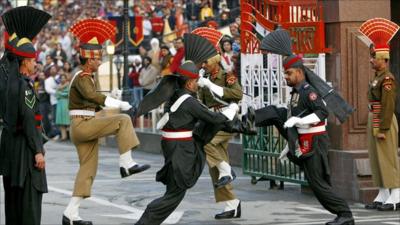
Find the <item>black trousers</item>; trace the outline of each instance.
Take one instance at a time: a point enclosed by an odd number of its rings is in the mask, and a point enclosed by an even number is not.
[[[330,184],[330,177],[327,175],[324,163],[323,156],[320,151],[316,150],[313,156],[303,161],[303,166],[306,179],[307,178],[308,182],[316,197],[322,206],[327,210],[333,214],[339,215],[348,216],[348,217],[352,215],[351,211],[348,205],[345,200],[339,197],[334,193]]]
[[[152,202],[148,204],[145,211],[139,220],[135,225],[158,225],[162,223],[177,207],[183,199],[187,190],[182,188],[178,187],[175,181],[172,168],[172,164],[168,170],[168,180],[166,186],[166,190],[165,195],[161,197],[152,201]]]
[[[5,191],[5,217],[6,225],[41,225],[41,217],[42,197],[43,193],[39,192],[32,186],[31,181],[31,176],[28,172],[25,179],[25,183],[23,188],[17,187],[11,187],[10,177],[3,177],[3,183]]]

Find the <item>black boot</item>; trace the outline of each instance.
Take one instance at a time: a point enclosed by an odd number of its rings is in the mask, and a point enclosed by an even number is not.
[[[120,173],[122,178],[124,178],[131,175],[144,171],[150,168],[150,165],[146,164],[140,165],[141,164],[137,164],[127,169],[123,168],[125,167],[120,167]]]
[[[236,175],[234,171],[232,170],[234,169],[231,169],[231,173],[232,177],[230,176],[224,176],[219,179],[214,185],[214,187],[218,189],[219,188],[221,188],[230,183],[234,180],[236,179]]]
[[[248,113],[242,117],[242,121],[235,117],[232,121],[226,121],[225,126],[222,130],[231,133],[240,133],[248,135],[255,135],[257,134],[257,130],[255,124],[255,112],[253,108],[249,106]]]
[[[67,217],[64,214],[62,220],[62,225],[92,225],[94,224],[90,221],[86,221],[82,220],[72,221]]]
[[[351,214],[347,215],[343,214],[344,215],[339,215],[332,221],[326,223],[326,225],[354,225],[355,223],[354,224],[354,219],[352,215]]]
[[[215,215],[215,219],[223,219],[240,218],[241,216],[241,202],[239,202],[238,207],[237,206],[236,210],[225,211],[221,213]]]
[[[377,207],[382,205],[383,204],[382,202],[374,201],[374,202],[366,204],[365,207],[365,209],[377,209]]]
[[[386,204],[382,204],[378,206],[377,207],[378,210],[381,211],[393,211],[400,210],[400,203],[395,204],[387,203]]]

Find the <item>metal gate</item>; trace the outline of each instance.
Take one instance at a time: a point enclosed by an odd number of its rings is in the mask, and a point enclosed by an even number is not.
[[[242,60],[241,81],[243,90],[246,94],[242,104],[242,109],[245,113],[247,107],[251,105],[257,109],[269,105],[275,105],[287,108],[287,104],[290,99],[290,89],[286,84],[283,78],[282,64],[282,60],[280,56],[271,54],[264,56],[260,54],[241,54]],[[263,128],[259,128],[257,136],[243,136],[243,149],[244,153],[243,160],[243,173],[254,177],[262,177],[273,180],[285,181],[302,184],[308,184],[304,176],[298,166],[288,161],[281,162],[278,158],[282,150],[287,143],[274,127],[267,127]],[[304,64],[313,70],[324,79],[325,58],[325,54],[319,54],[318,58],[304,58]]]

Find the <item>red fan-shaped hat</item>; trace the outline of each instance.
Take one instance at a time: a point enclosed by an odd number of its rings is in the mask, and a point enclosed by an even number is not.
[[[190,33],[198,35],[205,38],[212,43],[215,48],[219,51],[219,43],[223,36],[223,33],[215,29],[206,27],[200,27],[195,29]]]
[[[116,32],[116,27],[107,21],[99,19],[86,19],[79,21],[72,26],[69,30],[75,37],[79,39],[80,43],[80,53],[81,57],[86,58],[101,58],[102,52],[102,45],[105,41],[110,39],[115,36]]]
[[[377,55],[379,54],[385,58],[389,58],[389,49],[390,51],[389,43],[390,41],[399,29],[398,25],[391,21],[383,18],[375,18],[368,20],[362,24],[359,31],[370,39],[374,46],[374,51]]]

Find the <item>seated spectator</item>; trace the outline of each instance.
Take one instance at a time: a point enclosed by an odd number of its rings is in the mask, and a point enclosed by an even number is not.
[[[62,67],[64,63],[67,59],[67,56],[65,52],[62,48],[62,47],[61,43],[57,43],[56,48],[51,54],[52,59],[53,59],[55,64],[59,67]]]
[[[221,59],[221,64],[224,70],[228,73],[233,72],[235,68],[234,61],[233,63],[232,58],[234,54],[232,48],[232,40],[231,38],[226,36],[226,37],[223,38],[220,43],[221,45],[221,52],[222,50]]]
[[[154,11],[153,10],[152,17],[151,16],[150,20],[152,27],[153,36],[157,38],[161,38],[162,34],[163,34],[164,26],[164,22],[162,17],[158,16],[156,12]]]
[[[152,88],[156,86],[157,81],[158,77],[158,71],[152,64],[152,59],[148,56],[144,58],[143,62],[143,66],[140,72],[139,78],[139,82],[140,84],[143,88],[143,95],[145,96]]]
[[[174,48],[176,49],[176,53],[173,58],[173,60],[170,67],[170,71],[173,73],[175,73],[178,68],[181,64],[184,58],[185,54],[184,47],[183,38],[179,37],[174,42]]]
[[[152,59],[152,64],[159,72],[161,68],[160,63],[160,57],[161,53],[159,41],[157,38],[153,38],[150,42],[151,46],[151,50],[148,52],[148,56]]]
[[[204,21],[210,19],[212,19],[214,16],[213,9],[212,11],[211,5],[209,1],[206,1],[203,6],[200,11],[200,21]]]
[[[173,74],[172,73],[170,69],[170,65],[171,66],[173,60],[173,56],[172,56],[168,46],[164,45],[161,48],[160,60],[161,70],[161,76],[169,75]]]
[[[237,23],[233,23],[229,26],[231,35],[233,37],[237,35],[240,35],[239,30],[239,25]]]
[[[225,11],[221,13],[220,16],[220,26],[223,27],[228,26],[230,24],[231,20],[229,17],[229,11]]]

